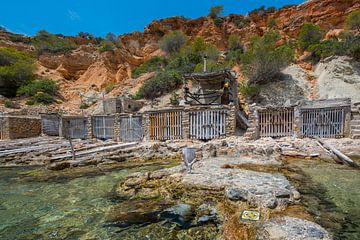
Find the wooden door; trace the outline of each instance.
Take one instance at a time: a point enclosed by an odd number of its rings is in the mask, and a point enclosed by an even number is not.
[[[142,118],[139,116],[131,116],[127,117],[121,117],[120,120],[120,138],[122,142],[138,142],[142,140],[143,139],[143,135]]]
[[[42,133],[49,136],[59,136],[60,124],[60,117],[57,115],[46,115],[41,117],[42,125]]]
[[[93,134],[95,138],[103,140],[114,139],[114,119],[116,119],[112,116],[94,116],[92,119],[92,126]]]
[[[85,118],[80,118],[78,119],[70,119],[69,122],[69,137],[74,138],[85,139],[87,135],[87,126],[86,122],[87,122]]]
[[[150,139],[153,140],[166,140],[181,139],[182,137],[182,112],[180,111],[172,111],[170,112],[151,113],[149,116],[150,118]]]
[[[190,130],[190,138],[193,139],[207,140],[221,137],[226,135],[226,110],[209,110],[205,111],[189,112]]]
[[[294,108],[281,108],[277,109],[276,108],[272,109],[262,110],[258,112],[259,118],[259,127],[260,137],[277,137],[292,136],[294,133]]]
[[[321,109],[301,109],[301,118],[300,125],[301,133],[303,137],[314,137],[335,138],[339,138],[344,136],[345,117],[345,109],[341,108],[323,108]]]

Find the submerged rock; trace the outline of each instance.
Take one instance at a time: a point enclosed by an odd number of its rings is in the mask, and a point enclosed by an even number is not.
[[[306,220],[296,218],[288,217],[278,218],[269,220],[258,226],[257,235],[257,240],[285,240],[289,239],[294,240],[328,240],[332,239],[327,231],[317,224]]]
[[[217,209],[210,203],[205,203],[201,205],[196,209],[197,216],[196,223],[197,225],[201,225],[206,224],[210,222],[214,223],[218,223]]]
[[[126,227],[137,224],[142,224],[158,222],[160,220],[159,215],[163,209],[167,207],[166,203],[162,201],[147,200],[132,200],[126,201],[120,203],[113,208],[110,213],[107,217],[107,222],[106,226],[111,226]]]
[[[188,204],[178,204],[174,206],[167,209],[160,214],[161,219],[167,219],[177,224],[181,227],[188,227],[190,224],[194,216],[193,206]]]

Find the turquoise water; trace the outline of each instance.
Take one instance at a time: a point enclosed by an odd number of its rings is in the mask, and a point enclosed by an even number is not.
[[[302,181],[297,183],[297,187],[303,196],[303,203],[311,214],[314,216],[316,221],[333,233],[335,239],[347,239],[351,240],[356,239],[360,239],[360,171],[343,165],[328,163],[317,161],[311,162],[302,161],[295,164],[297,165],[305,176]]]
[[[54,181],[41,182],[32,180],[31,182],[25,175],[30,169],[20,168],[16,168],[8,169],[0,168],[0,239],[119,239],[117,229],[109,227],[104,227],[107,215],[115,203],[111,201],[109,194],[116,184],[127,175],[133,172],[157,169],[161,167],[150,166],[113,171],[100,176],[86,177],[86,176],[68,180],[64,179],[60,182]]]

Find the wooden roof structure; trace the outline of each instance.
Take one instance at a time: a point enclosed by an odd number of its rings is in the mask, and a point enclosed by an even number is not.
[[[184,96],[186,104],[197,105],[205,105],[228,104],[234,101],[232,93],[236,91],[237,88],[236,83],[236,77],[235,73],[227,69],[224,70],[211,72],[202,72],[198,73],[186,74],[183,76],[184,82]],[[189,82],[191,82],[191,88],[190,90]]]

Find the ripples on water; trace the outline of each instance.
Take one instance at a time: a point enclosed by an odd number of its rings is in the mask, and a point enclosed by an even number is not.
[[[107,213],[114,204],[107,195],[119,181],[129,174],[133,172],[149,170],[154,170],[160,167],[144,167],[140,168],[128,169],[111,172],[104,175],[89,177],[81,177],[59,182],[49,181],[45,182],[27,181],[23,174],[29,171],[29,169],[18,168],[6,169],[0,168],[0,239],[114,239],[119,239],[115,229],[103,227]]]
[[[118,170],[100,176],[84,177],[64,180],[60,182],[52,181],[43,182],[29,181],[23,176],[30,170],[25,168],[0,169],[0,239],[159,239],[159,235],[163,239],[173,239],[176,234],[172,233],[172,226],[154,224],[143,226],[136,226],[126,229],[120,229],[112,227],[104,227],[107,215],[115,203],[110,200],[109,193],[119,181],[129,174],[135,172],[159,169],[160,165],[148,167]],[[293,163],[307,178],[297,186],[303,195],[303,203],[311,214],[315,217],[316,221],[333,233],[336,239],[360,239],[360,171],[339,165],[307,161]]]
[[[295,164],[307,177],[307,181],[300,183],[298,187],[303,196],[303,201],[302,201],[311,214],[315,217],[316,221],[334,234],[335,239],[350,239],[348,240],[360,239],[360,171],[346,166],[335,164],[325,163],[317,161],[311,162],[302,161]]]

